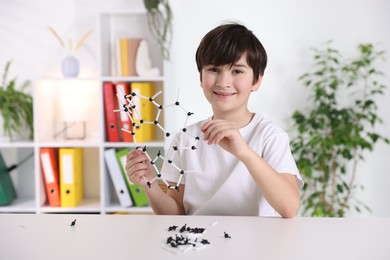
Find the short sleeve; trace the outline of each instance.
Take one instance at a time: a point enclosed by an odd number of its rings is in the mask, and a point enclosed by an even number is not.
[[[265,140],[262,157],[263,159],[279,173],[285,173],[292,174],[296,176],[299,189],[302,189],[304,183],[297,167],[294,159],[292,155],[291,150],[289,143],[289,136],[285,133],[277,133],[270,136]]]

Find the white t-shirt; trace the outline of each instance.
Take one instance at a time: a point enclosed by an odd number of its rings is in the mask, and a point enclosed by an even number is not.
[[[209,145],[203,139],[200,128],[208,120],[204,120],[187,127],[185,132],[180,132],[174,136],[171,143],[166,148],[165,161],[161,170],[162,177],[169,181],[185,183],[184,202],[185,213],[191,215],[231,215],[254,216],[280,216],[269,204],[264,198],[244,164],[234,156],[217,145]],[[245,141],[271,166],[279,173],[289,173],[296,176],[299,189],[304,185],[291,153],[288,135],[270,120],[256,113],[250,123],[239,130]]]

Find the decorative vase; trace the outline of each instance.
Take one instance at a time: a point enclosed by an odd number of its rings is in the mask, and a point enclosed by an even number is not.
[[[74,56],[70,55],[66,57],[65,58],[62,62],[61,67],[63,76],[66,77],[77,77],[79,74],[79,62]]]

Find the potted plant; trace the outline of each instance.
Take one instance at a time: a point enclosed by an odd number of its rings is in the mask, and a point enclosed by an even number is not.
[[[153,36],[159,45],[161,53],[164,59],[169,60],[170,58],[170,48],[172,37],[172,22],[173,16],[171,8],[168,0],[144,0],[144,5],[147,11],[148,23],[149,28]]]
[[[295,111],[292,116],[293,124],[297,134],[291,141],[292,152],[297,162],[298,167],[306,182],[302,192],[302,211],[303,215],[315,216],[342,217],[350,210],[355,210],[359,212],[363,209],[369,210],[368,206],[354,197],[356,191],[364,186],[356,184],[357,167],[358,163],[363,160],[367,152],[373,151],[375,143],[382,140],[389,145],[389,139],[378,133],[375,127],[383,121],[378,117],[376,98],[384,94],[385,86],[379,82],[379,77],[384,75],[376,66],[378,60],[384,58],[385,53],[376,49],[372,44],[358,44],[358,54],[357,58],[347,59],[343,58],[340,52],[331,47],[329,42],[323,49],[314,49],[314,70],[301,76],[300,80],[311,93],[308,108]]]
[[[30,81],[26,81],[18,87],[16,78],[8,81],[8,72],[12,61],[8,61],[5,66],[0,87],[0,118],[2,119],[2,123],[0,126],[4,132],[5,135],[12,141],[16,137],[27,136],[31,141],[33,138],[33,111],[32,96],[25,91],[31,85]]]

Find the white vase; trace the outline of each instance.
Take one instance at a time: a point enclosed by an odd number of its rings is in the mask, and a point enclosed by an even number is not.
[[[74,56],[70,55],[66,57],[65,58],[62,62],[61,67],[63,76],[66,77],[77,77],[79,74],[79,62]]]

